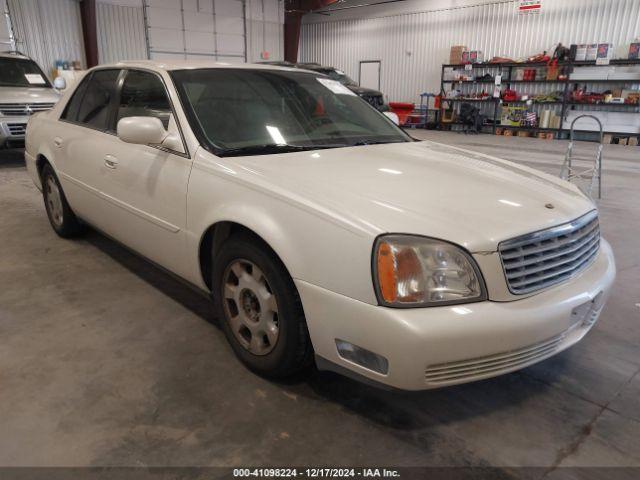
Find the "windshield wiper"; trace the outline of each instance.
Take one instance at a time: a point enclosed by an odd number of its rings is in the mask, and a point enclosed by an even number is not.
[[[283,144],[261,144],[235,148],[225,149],[216,154],[221,157],[225,157],[251,155],[262,155],[297,152],[333,148],[339,148],[351,146],[347,144],[335,144],[307,145],[303,146]]]
[[[403,143],[398,141],[376,140],[363,140],[352,144],[352,146],[360,146],[375,145],[382,144],[399,143]]]

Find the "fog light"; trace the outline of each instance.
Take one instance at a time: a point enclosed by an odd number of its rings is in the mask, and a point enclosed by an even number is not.
[[[339,355],[343,358],[375,372],[386,375],[388,372],[388,361],[386,358],[358,346],[342,340],[336,339],[336,344]]]

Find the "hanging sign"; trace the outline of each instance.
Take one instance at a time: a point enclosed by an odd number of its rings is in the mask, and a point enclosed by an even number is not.
[[[538,14],[541,12],[542,4],[542,0],[519,0],[518,7],[518,11],[520,15]]]

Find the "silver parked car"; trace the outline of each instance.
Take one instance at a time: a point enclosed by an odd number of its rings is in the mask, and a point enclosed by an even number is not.
[[[61,96],[38,65],[30,58],[18,52],[0,52],[0,148],[22,147],[24,143],[26,124],[33,113],[52,109]]]

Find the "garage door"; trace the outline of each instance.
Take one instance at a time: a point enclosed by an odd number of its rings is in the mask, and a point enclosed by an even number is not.
[[[145,18],[148,38],[150,59],[210,59],[231,62],[246,62],[245,8],[243,0],[145,0]]]

